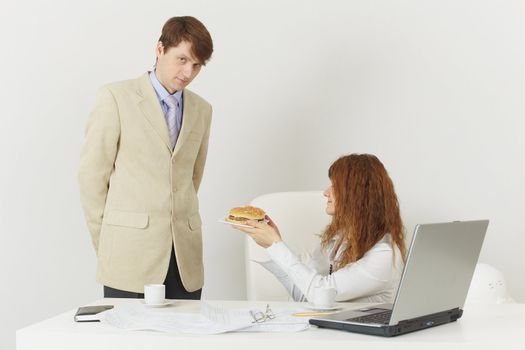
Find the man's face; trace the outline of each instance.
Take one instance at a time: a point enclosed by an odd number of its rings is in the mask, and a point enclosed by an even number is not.
[[[182,41],[179,45],[165,49],[161,42],[157,42],[156,51],[157,60],[156,67],[156,74],[157,78],[170,94],[183,89],[195,78],[200,71],[202,66],[201,62],[194,57],[191,52],[192,44],[186,41]]]

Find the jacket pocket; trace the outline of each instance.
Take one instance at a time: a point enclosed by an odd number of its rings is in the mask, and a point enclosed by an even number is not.
[[[188,223],[191,230],[196,230],[200,228],[201,228],[202,224],[201,219],[199,214],[198,213],[193,215],[188,219]]]
[[[109,225],[137,228],[143,229],[147,227],[149,220],[149,215],[146,213],[142,213],[130,212],[115,210],[110,210],[105,214],[103,219],[103,223]]]

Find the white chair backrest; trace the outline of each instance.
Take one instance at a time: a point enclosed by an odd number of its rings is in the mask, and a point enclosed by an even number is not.
[[[508,295],[507,291],[505,279],[502,273],[494,267],[490,265],[482,263],[478,263],[476,266],[466,300],[466,304],[493,304],[512,303],[515,301]]]
[[[271,217],[278,227],[284,241],[297,254],[303,256],[313,250],[319,243],[319,236],[330,221],[330,216],[325,213],[326,201],[322,191],[308,191],[304,192],[289,192],[271,193],[257,197],[250,204],[259,207],[266,211],[267,215]],[[245,245],[247,292],[247,300],[282,301],[289,300],[288,293],[271,273],[253,261],[265,261],[270,260],[265,250],[253,242],[247,235]]]

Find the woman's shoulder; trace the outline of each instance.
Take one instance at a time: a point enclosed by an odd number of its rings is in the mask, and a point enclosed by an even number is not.
[[[393,251],[392,244],[392,240],[390,234],[386,233],[383,238],[374,245],[365,255],[372,252],[376,252],[387,251],[391,252]]]
[[[400,251],[396,244],[393,245],[391,239],[390,235],[385,235],[385,237],[364,254],[364,256],[358,261],[360,265],[365,265],[382,266],[397,269],[398,267],[403,265],[402,256]]]
[[[369,251],[365,253],[363,257],[356,262],[356,265],[378,280],[386,281],[390,281],[393,277],[397,275],[396,271],[402,266],[402,261],[400,253],[396,246],[392,247],[389,236],[376,243]]]

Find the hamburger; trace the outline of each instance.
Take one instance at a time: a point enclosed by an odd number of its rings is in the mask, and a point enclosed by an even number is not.
[[[246,206],[242,207],[235,207],[230,210],[229,215],[225,220],[232,223],[241,224],[246,224],[248,220],[255,220],[260,222],[264,221],[266,213],[261,209],[256,207],[250,206]]]

